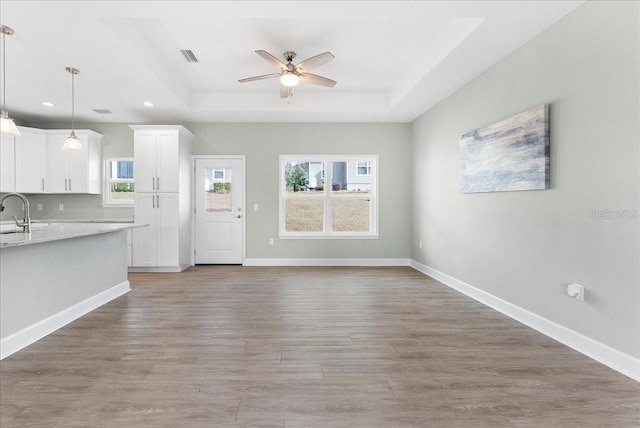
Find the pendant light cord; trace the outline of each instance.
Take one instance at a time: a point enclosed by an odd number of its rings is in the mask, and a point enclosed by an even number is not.
[[[6,102],[6,56],[5,43],[6,35],[3,29],[2,34],[2,92],[3,95],[2,100],[2,107],[1,105],[2,114],[4,114]]]
[[[74,101],[75,97],[74,92],[74,74],[75,73],[71,72],[72,80],[72,135],[74,134],[75,126],[75,116]]]

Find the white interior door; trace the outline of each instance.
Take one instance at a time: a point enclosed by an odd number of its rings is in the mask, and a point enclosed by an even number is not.
[[[195,222],[196,226],[195,235],[196,247],[195,264],[242,264],[244,239],[243,233],[244,215],[244,160],[240,158],[200,158],[195,160],[195,185],[196,199]]]

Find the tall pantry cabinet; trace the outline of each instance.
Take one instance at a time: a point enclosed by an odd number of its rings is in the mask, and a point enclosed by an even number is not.
[[[132,271],[154,271],[179,272],[191,266],[191,151],[193,134],[181,125],[130,125],[134,132],[134,163],[135,201],[134,218],[136,223],[149,224],[149,226],[133,229],[132,242]]]

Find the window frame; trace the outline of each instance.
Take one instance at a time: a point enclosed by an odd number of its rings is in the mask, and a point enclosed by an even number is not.
[[[134,157],[113,157],[111,158],[106,158],[104,162],[103,175],[103,189],[104,187],[102,205],[110,207],[131,207],[135,205],[135,191],[133,192],[134,198],[132,201],[120,200],[115,201],[111,199],[111,193],[110,188],[113,183],[135,183],[135,178],[131,179],[115,179],[111,178],[111,171],[110,167],[112,162],[134,162]],[[135,163],[134,165],[134,178],[135,176]]]
[[[378,199],[379,159],[378,155],[367,154],[357,155],[350,154],[346,155],[279,155],[279,239],[379,239],[378,224],[379,208]],[[302,196],[287,193],[285,179],[285,165],[290,162],[323,162],[324,177],[333,177],[333,162],[361,162],[368,161],[371,180],[369,192],[360,194],[339,195],[332,192],[332,186],[325,183],[323,191],[304,191]],[[332,225],[332,207],[330,202],[334,199],[368,199],[370,203],[370,211],[369,215],[370,227],[368,232],[333,232],[327,225]],[[286,200],[297,198],[324,200],[323,209],[324,213],[323,222],[324,231],[320,232],[294,232],[286,230]]]
[[[356,168],[356,176],[364,177],[371,176],[371,163],[368,161],[356,161],[355,170]],[[365,163],[364,169],[365,167],[367,171],[367,173],[362,174],[359,172],[360,166],[361,163]]]
[[[225,181],[226,179],[226,170],[225,168],[219,169],[215,169],[214,167],[213,172],[212,182],[213,181]],[[222,178],[216,178],[215,176],[216,172],[222,172]]]

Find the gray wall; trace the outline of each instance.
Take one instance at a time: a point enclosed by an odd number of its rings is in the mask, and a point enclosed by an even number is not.
[[[478,288],[635,357],[640,357],[639,186],[639,14],[637,2],[588,2],[415,121],[412,128],[413,158],[412,258]],[[543,103],[550,103],[551,151],[551,190],[460,195],[458,189],[458,139],[460,135]],[[592,210],[622,210],[630,210],[634,218],[595,219]],[[566,284],[575,282],[585,285],[587,290],[585,303],[566,296]]]
[[[247,222],[247,258],[409,258],[409,253],[410,181],[410,124],[211,124],[193,123],[184,125],[196,135],[193,150],[193,154],[246,154]],[[279,154],[379,154],[379,240],[344,239],[312,239],[278,240],[278,224]],[[276,238],[276,246],[269,246],[269,238]],[[258,213],[253,211],[254,203],[260,206]]]
[[[251,258],[409,258],[410,180],[410,151],[411,137],[410,124],[245,124],[183,123],[185,127],[195,134],[193,155],[246,155],[247,220],[246,257]],[[278,240],[279,154],[379,154],[379,239],[366,241],[351,239],[321,240]],[[133,217],[133,208],[102,208],[100,195],[31,195],[30,200],[32,207],[32,217],[37,219],[74,218],[82,219],[93,218],[116,219]],[[133,132],[126,124],[82,123],[75,127],[91,129],[104,135],[102,142],[103,158],[133,155]],[[30,126],[45,128],[65,128],[69,124],[30,124]],[[38,203],[43,203],[43,212],[34,211]],[[63,213],[57,210],[59,202],[65,205]],[[269,246],[269,238],[275,238],[276,246]],[[253,211],[254,203],[260,206],[258,213]]]

